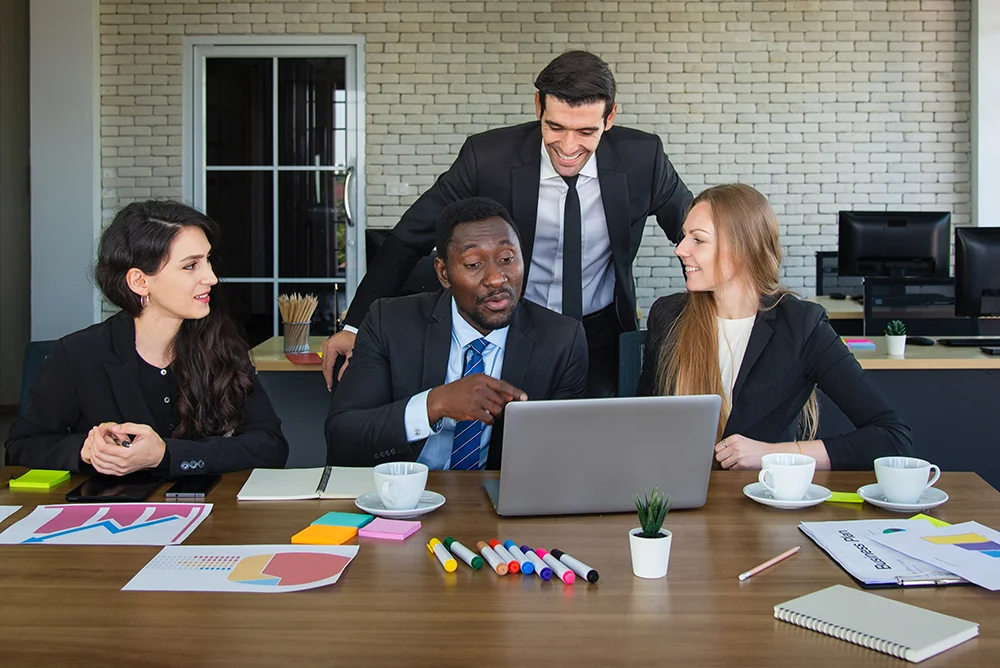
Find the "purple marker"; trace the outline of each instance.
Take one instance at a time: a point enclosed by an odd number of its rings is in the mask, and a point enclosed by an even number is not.
[[[552,571],[534,552],[531,548],[523,544],[519,549],[534,567],[535,572],[545,581],[551,580],[552,575]]]
[[[566,584],[574,584],[577,575],[569,568],[559,561],[549,553],[543,550],[538,550],[536,553],[552,570],[556,576]]]

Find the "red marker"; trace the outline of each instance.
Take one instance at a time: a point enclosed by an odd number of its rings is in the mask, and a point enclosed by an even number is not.
[[[520,572],[520,563],[505,548],[497,539],[492,539],[489,543],[489,545],[503,561],[507,563],[509,573],[516,574]]]

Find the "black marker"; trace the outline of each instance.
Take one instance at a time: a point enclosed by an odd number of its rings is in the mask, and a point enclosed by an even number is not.
[[[568,567],[575,573],[582,578],[586,579],[590,583],[596,583],[599,578],[598,572],[592,568],[558,549],[552,549],[550,552],[553,556]]]

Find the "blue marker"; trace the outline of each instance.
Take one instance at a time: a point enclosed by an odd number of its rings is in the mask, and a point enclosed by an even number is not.
[[[530,575],[535,571],[534,564],[523,554],[514,541],[510,540],[506,540],[503,545],[519,564],[521,573],[525,575]]]
[[[534,567],[536,574],[545,581],[551,580],[552,574],[552,570],[532,551],[530,547],[523,545],[520,548],[521,551]]]

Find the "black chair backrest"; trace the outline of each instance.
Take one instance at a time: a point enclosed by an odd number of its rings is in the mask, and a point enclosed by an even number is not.
[[[26,347],[23,362],[18,415],[23,415],[29,402],[31,389],[41,370],[42,365],[54,345],[54,340],[28,342]]]
[[[643,352],[647,334],[646,330],[639,330],[620,334],[619,348],[618,397],[630,397],[635,396],[641,372],[643,359]]]
[[[978,321],[973,318],[956,317],[954,310],[954,279],[950,278],[867,278],[865,282],[864,303],[864,330],[866,336],[879,336],[884,334],[886,324],[892,320],[901,320],[905,324],[907,335],[926,336],[975,336],[979,333]]]

